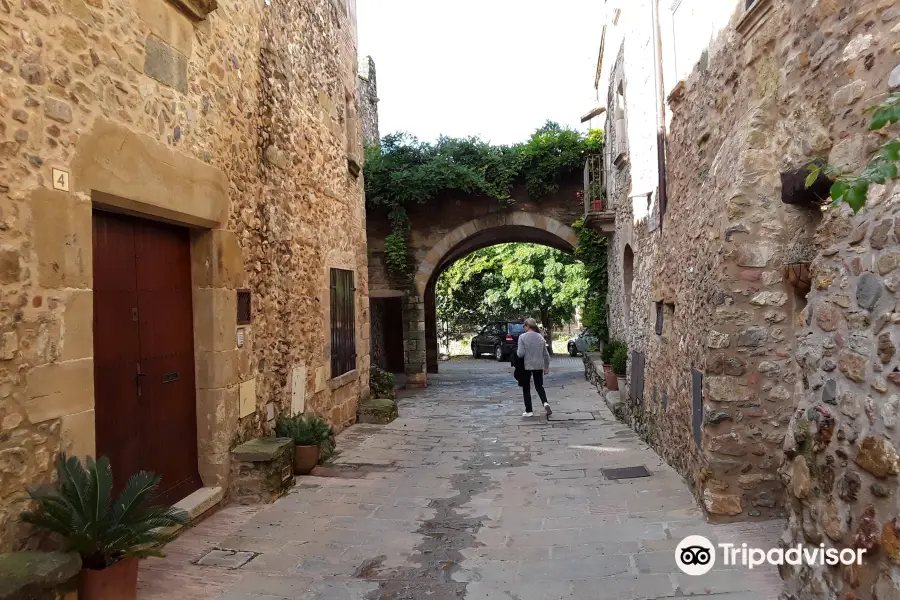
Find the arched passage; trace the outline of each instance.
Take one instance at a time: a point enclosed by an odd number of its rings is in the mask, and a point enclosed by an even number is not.
[[[420,326],[411,322],[407,330],[406,346],[410,348],[414,345],[421,350],[419,341],[423,342],[425,353],[425,371],[434,373],[438,372],[439,354],[437,331],[435,288],[438,277],[449,266],[458,259],[476,250],[498,244],[514,242],[538,243],[567,252],[573,252],[577,244],[577,235],[572,228],[552,218],[524,213],[508,213],[468,222],[445,235],[428,253],[419,266],[415,279],[417,294],[422,298],[424,323]],[[411,376],[422,370],[417,363],[407,364],[407,371]],[[424,331],[424,340],[416,339],[422,335],[418,331]]]
[[[436,270],[440,270],[460,257],[478,249],[497,244],[511,242],[530,242],[543,244],[570,252],[577,246],[577,234],[572,228],[553,218],[521,212],[498,214],[471,220],[448,233],[437,243],[431,249],[420,263],[415,278],[415,286],[418,294],[423,295],[429,281]]]

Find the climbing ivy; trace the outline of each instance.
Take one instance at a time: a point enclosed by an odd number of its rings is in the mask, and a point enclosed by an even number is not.
[[[409,219],[403,206],[395,206],[389,214],[389,221],[391,225],[392,231],[385,239],[385,261],[389,272],[396,274],[406,273],[408,270],[407,249],[406,242],[410,227]]]
[[[607,254],[608,247],[606,239],[589,227],[585,226],[583,218],[572,224],[578,235],[579,243],[575,255],[583,262],[588,285],[584,303],[583,320],[585,326],[591,328],[602,342],[608,341],[608,326],[606,312],[606,306],[608,290]]]
[[[522,184],[530,197],[538,198],[555,192],[566,175],[581,167],[586,153],[602,148],[602,132],[595,130],[586,135],[549,121],[532,135],[527,142],[510,146],[489,144],[477,138],[440,138],[434,143],[421,142],[407,134],[390,134],[381,139],[381,146],[366,149],[365,178],[367,209],[384,211],[388,216],[391,230],[385,241],[385,261],[389,274],[401,282],[409,282],[410,270],[407,245],[410,228],[407,207],[434,201],[448,192],[482,195],[501,202],[511,202],[512,186]]]
[[[869,162],[862,174],[855,176],[851,176],[838,167],[830,165],[810,165],[805,187],[810,188],[823,174],[834,181],[829,191],[835,207],[845,201],[857,214],[865,205],[871,184],[883,184],[889,179],[896,179],[898,175],[898,162],[900,162],[900,139],[892,139],[882,146],[878,152]],[[900,122],[900,93],[892,93],[882,102],[869,108],[867,112],[873,113],[869,130],[880,131],[895,123]]]

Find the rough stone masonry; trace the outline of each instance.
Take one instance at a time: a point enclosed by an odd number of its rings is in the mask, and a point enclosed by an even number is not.
[[[642,394],[629,389],[625,418],[677,468],[691,478],[707,512],[717,519],[767,517],[784,511],[790,520],[782,542],[868,549],[863,567],[786,568],[784,598],[900,598],[900,528],[897,524],[898,472],[896,414],[900,396],[898,269],[900,193],[896,184],[872,187],[867,208],[855,216],[847,206],[823,210],[816,202],[797,202],[789,178],[818,158],[856,174],[886,137],[869,131],[866,108],[900,87],[900,13],[894,1],[786,1],[737,6],[730,25],[719,34],[691,75],[668,97],[671,118],[666,151],[669,202],[666,213],[633,223],[633,202],[617,202],[618,220],[611,253],[610,287],[616,298],[611,309],[611,330],[645,358],[645,372],[638,382],[629,366],[630,386],[643,382]],[[634,94],[636,82],[623,70],[626,94]],[[615,100],[619,79],[611,78],[610,107]],[[628,182],[627,161],[623,173],[612,173]],[[634,253],[633,266],[627,259],[626,246]]]
[[[294,406],[325,417],[339,429],[354,421],[358,398],[368,395],[368,298],[363,193],[359,171],[362,141],[358,119],[355,2],[351,0],[63,0],[0,1],[0,363],[0,552],[22,546],[17,518],[24,506],[23,486],[49,480],[56,453],[93,454],[95,445],[92,235],[92,210],[100,207],[191,227],[199,473],[205,486],[228,487],[230,449],[245,439],[267,432],[276,413]],[[330,377],[329,268],[354,272],[357,370],[339,379]],[[245,287],[252,292],[251,322],[243,327],[243,345],[237,343],[236,291]],[[69,185],[54,190],[60,172]]]

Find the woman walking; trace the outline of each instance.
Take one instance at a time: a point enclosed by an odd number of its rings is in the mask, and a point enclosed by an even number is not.
[[[530,386],[533,378],[536,391],[541,400],[548,418],[552,413],[543,385],[543,375],[549,374],[550,359],[545,339],[537,330],[537,322],[532,318],[527,318],[524,323],[526,330],[518,339],[517,356],[522,359],[524,371],[521,382],[525,406],[523,417],[533,417],[533,413]]]

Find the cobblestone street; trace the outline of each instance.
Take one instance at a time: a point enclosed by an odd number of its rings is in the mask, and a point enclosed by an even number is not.
[[[706,576],[690,577],[678,572],[672,550],[688,534],[773,548],[784,526],[781,522],[708,526],[683,480],[608,412],[599,395],[584,380],[581,359],[556,358],[546,387],[555,411],[550,424],[543,416],[523,419],[521,399],[508,365],[489,360],[442,363],[440,375],[430,377],[428,389],[402,394],[399,419],[387,426],[356,425],[338,437],[342,455],[326,477],[302,477],[290,494],[266,508],[227,507],[167,547],[168,558],[143,561],[140,600],[413,599],[444,598],[532,600],[563,599],[619,600],[696,596],[727,600],[768,600],[777,598],[781,583],[774,569],[734,570],[718,565]],[[651,477],[615,481],[605,478],[600,469],[645,465]],[[247,553],[220,553],[221,567],[193,564],[213,548]]]

